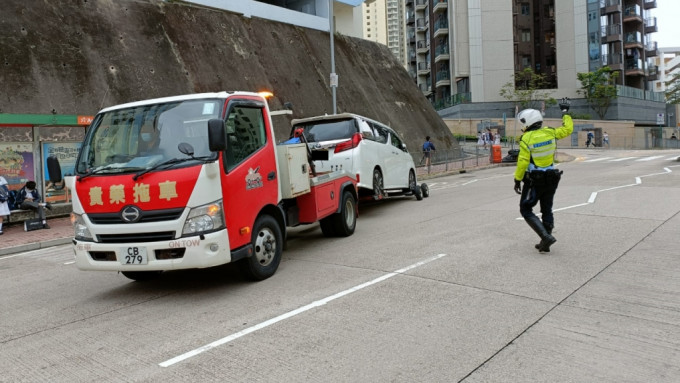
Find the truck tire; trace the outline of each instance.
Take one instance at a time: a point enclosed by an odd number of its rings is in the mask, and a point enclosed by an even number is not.
[[[263,280],[272,276],[276,271],[281,260],[283,241],[281,229],[278,222],[271,215],[261,215],[256,221],[252,233],[251,243],[253,247],[253,255],[243,259],[240,262],[241,269],[247,276],[254,280]]]
[[[122,274],[126,277],[130,279],[138,282],[142,282],[152,280],[158,277],[163,271],[123,271]]]
[[[334,232],[336,236],[346,237],[351,235],[354,233],[356,225],[357,213],[356,206],[357,208],[356,200],[350,191],[344,190],[339,213],[335,213],[329,217],[332,221],[334,228]]]

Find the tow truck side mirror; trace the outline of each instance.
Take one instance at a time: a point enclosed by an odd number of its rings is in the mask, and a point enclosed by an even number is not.
[[[226,135],[225,124],[223,120],[219,119],[210,119],[208,122],[208,135],[209,147],[210,151],[214,152],[218,152],[226,150]]]

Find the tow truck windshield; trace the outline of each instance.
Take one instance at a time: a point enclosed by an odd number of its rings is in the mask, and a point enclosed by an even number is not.
[[[207,124],[210,119],[221,118],[222,101],[213,99],[199,99],[135,106],[127,108],[119,108],[107,111],[96,116],[92,125],[89,129],[76,165],[76,173],[82,177],[97,174],[116,174],[138,172],[162,167],[158,164],[164,164],[163,168],[198,162],[217,158],[215,153],[210,152],[208,147]],[[178,149],[182,143],[191,145],[194,151],[193,156],[188,157]]]

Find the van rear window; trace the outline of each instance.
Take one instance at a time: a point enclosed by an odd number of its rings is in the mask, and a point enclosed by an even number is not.
[[[295,128],[304,127],[304,135],[308,142],[319,142],[351,138],[354,133],[358,132],[355,123],[353,119],[349,119],[345,120],[335,120],[314,122],[295,126]]]

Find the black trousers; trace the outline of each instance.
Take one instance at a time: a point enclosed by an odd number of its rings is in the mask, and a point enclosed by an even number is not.
[[[542,221],[545,227],[552,229],[554,226],[554,218],[552,210],[554,196],[557,189],[562,172],[557,170],[548,170],[546,171],[540,171],[528,172],[525,176],[520,202],[520,214],[526,219],[535,215],[533,212],[533,208],[540,203],[540,208],[542,216]]]
[[[39,204],[38,202],[32,201],[25,201],[20,205],[20,209],[37,211],[38,215],[41,220],[45,220],[45,216],[44,207]]]

